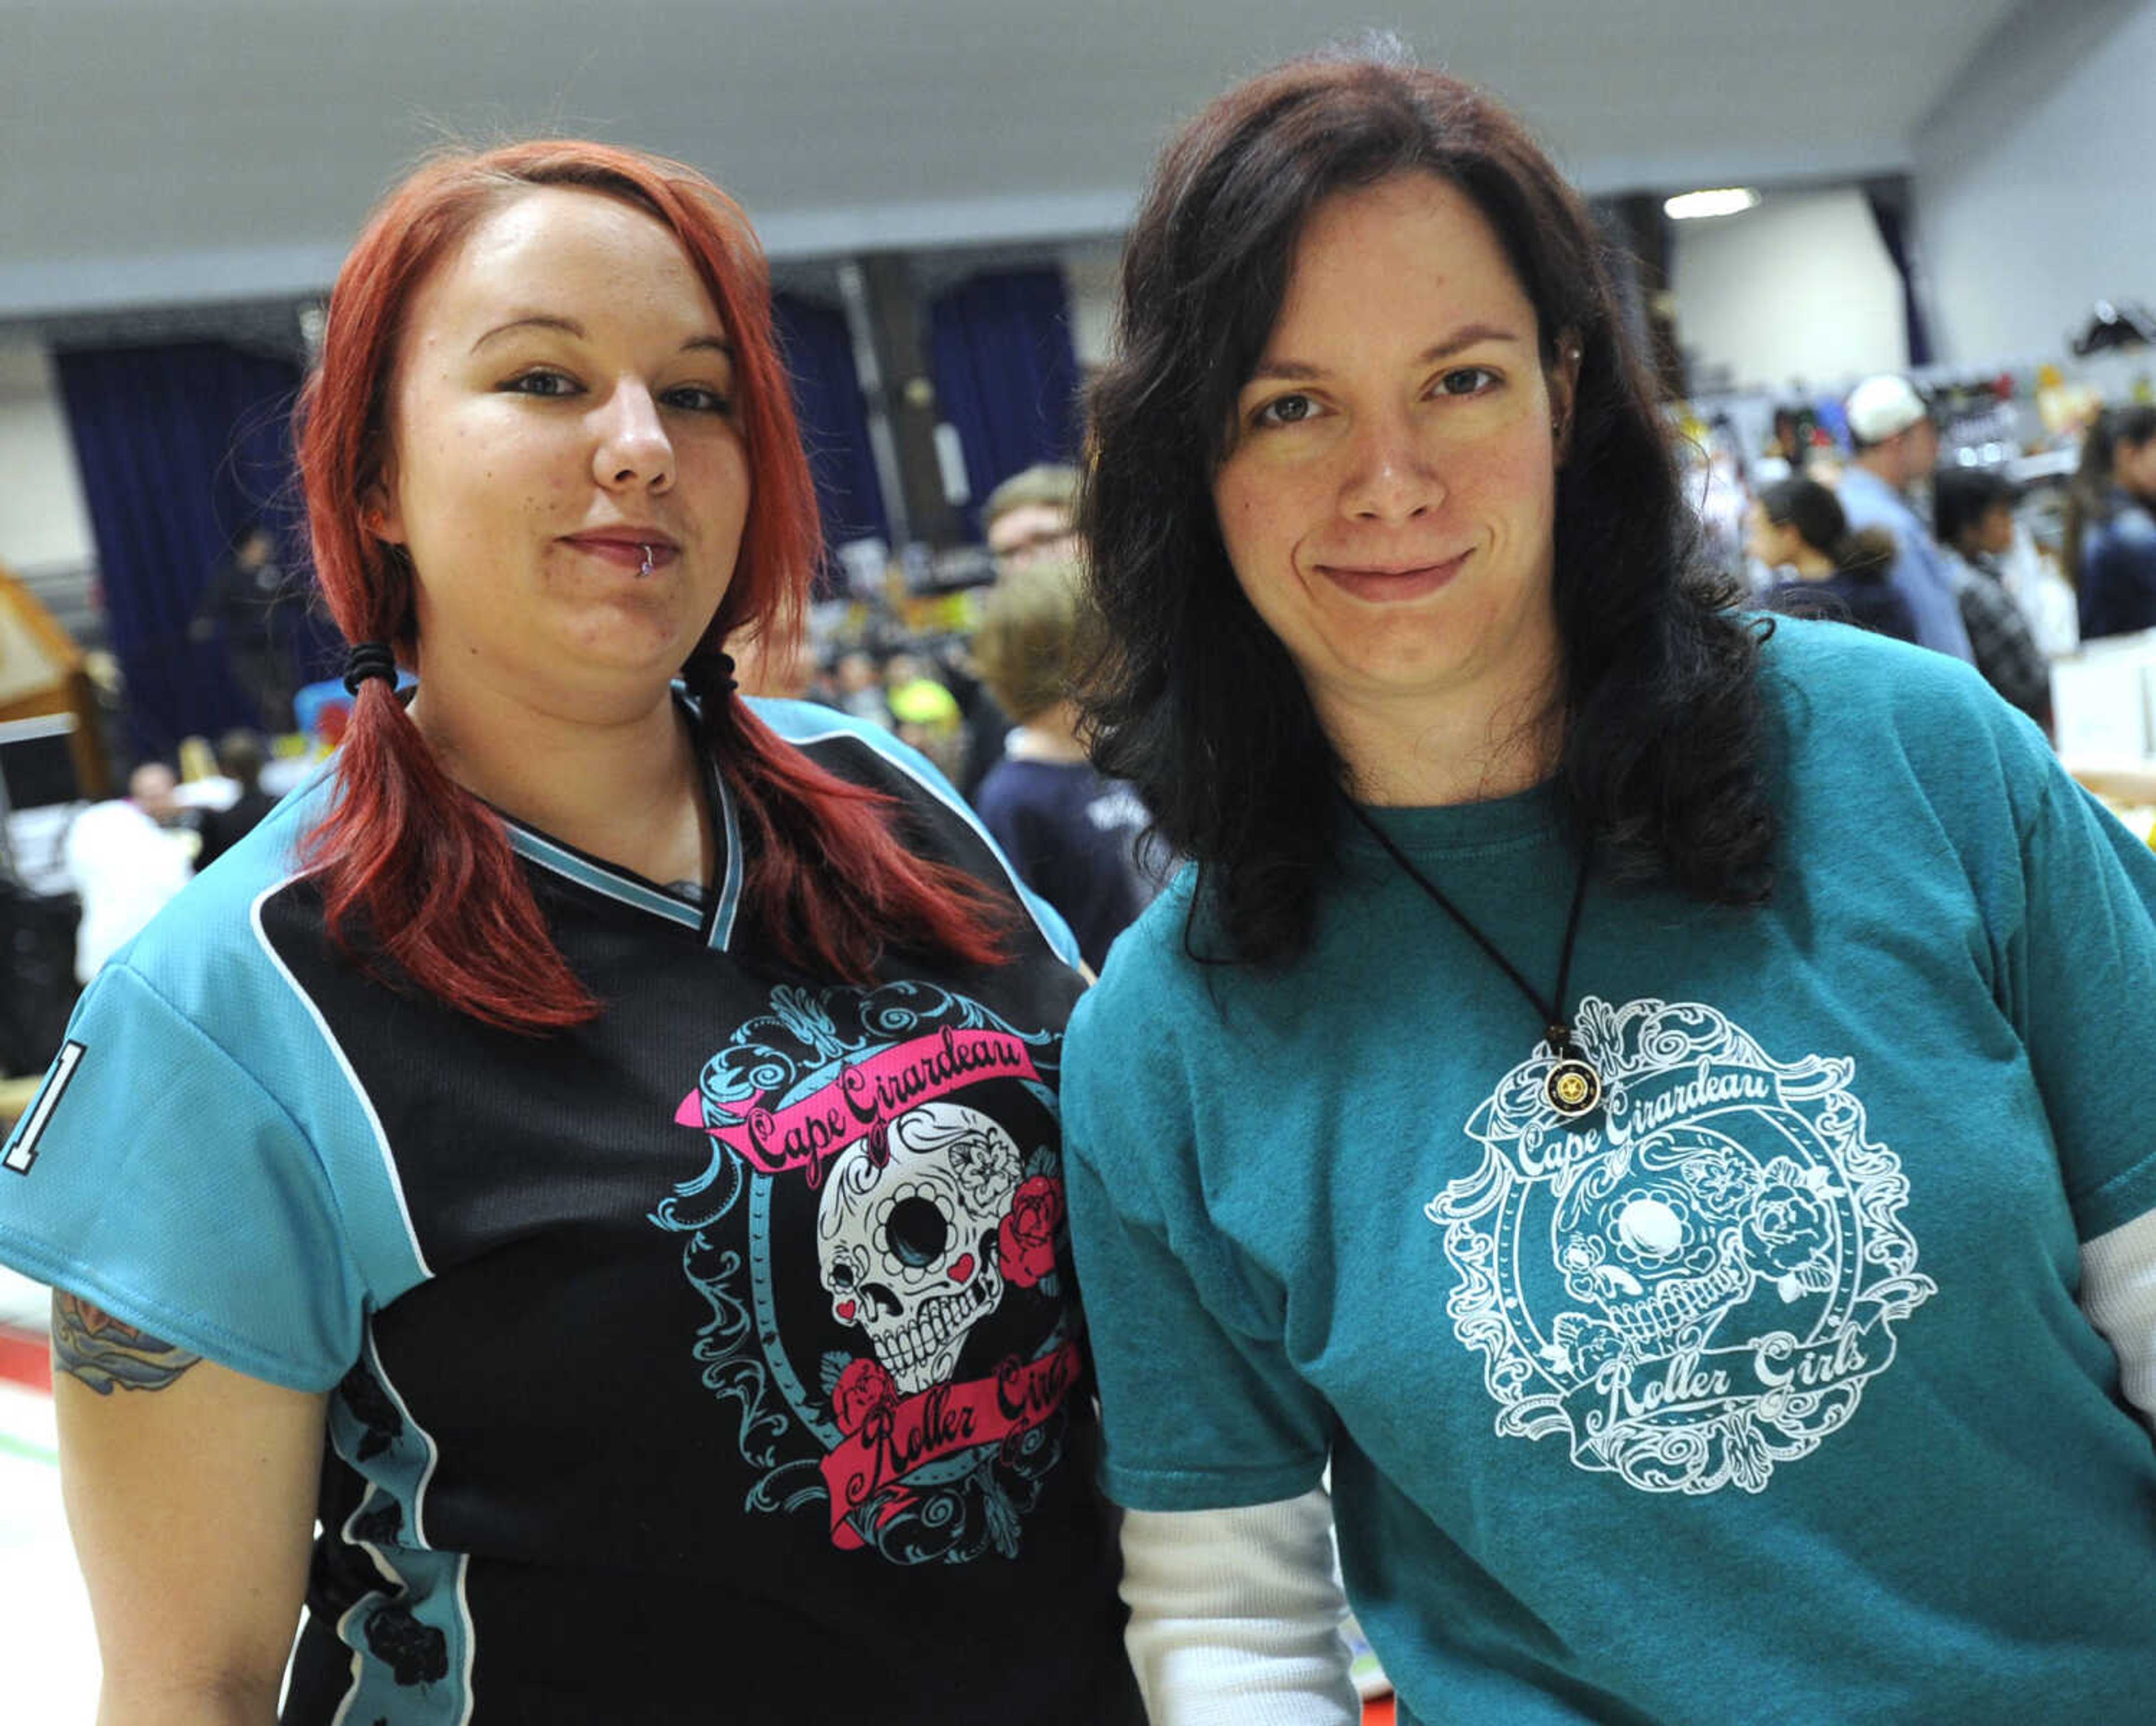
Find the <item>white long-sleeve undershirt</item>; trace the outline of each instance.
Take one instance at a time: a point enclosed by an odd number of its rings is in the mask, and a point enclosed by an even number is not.
[[[1126,1640],[1153,1726],[1356,1726],[1363,1716],[1340,1627],[1345,1610],[1333,1559],[1330,1500],[1322,1489],[1295,1498],[1250,1507],[1170,1513],[1127,1511],[1122,1526],[1123,1595],[1132,1611]]]
[[[2085,1244],[2081,1252],[2083,1277],[2081,1303],[2092,1326],[2111,1343],[2119,1359],[2123,1393],[2156,1435],[2156,1211],[2149,1212]]]

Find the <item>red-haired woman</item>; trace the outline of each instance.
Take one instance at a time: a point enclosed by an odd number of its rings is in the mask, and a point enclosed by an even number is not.
[[[1056,1090],[1060,1029],[1080,984],[1067,931],[1025,895],[933,770],[874,731],[821,709],[740,698],[719,644],[736,629],[783,640],[797,629],[818,534],[755,240],[735,205],[688,169],[588,143],[533,143],[432,164],[378,209],[340,276],[302,415],[300,455],[322,590],[351,646],[354,717],[334,771],[280,809],[104,972],[0,1170],[0,1257],[53,1283],[64,1478],[105,1655],[104,1721],[270,1721],[304,1605],[284,1719],[542,1723],[998,1718],[1095,1723],[1137,1718],[1114,1597],[1114,1541],[1091,1486],[1096,1431],[1064,1243]]]

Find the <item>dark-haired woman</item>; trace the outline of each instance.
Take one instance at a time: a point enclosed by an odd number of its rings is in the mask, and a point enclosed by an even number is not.
[[[335,772],[288,799],[100,977],[0,1171],[0,1257],[52,1283],[64,1480],[105,1656],[104,1723],[270,1721],[290,1656],[285,1721],[615,1723],[1136,1719],[1107,1517],[1092,1487],[1093,1415],[1064,1246],[1056,1093],[1060,1027],[1080,984],[1067,931],[1023,894],[943,781],[877,732],[818,708],[740,699],[718,645],[732,629],[796,630],[819,537],[757,245],[737,208],[692,172],[602,146],[543,142],[436,162],[378,210],[340,277],[303,409],[300,455],[324,597],[349,641],[355,711]]]
[[[1352,1721],[1327,1551],[1327,1465],[1348,1596],[1414,1721],[2088,1720],[2142,1714],[2156,1679],[2156,1154],[2141,1123],[2156,1036],[2156,860],[2063,778],[2036,732],[1956,662],[1850,629],[1743,618],[1687,559],[1687,513],[1586,211],[1507,112],[1448,77],[1365,61],[1323,61],[1262,76],[1201,113],[1168,149],[1129,240],[1115,359],[1096,385],[1088,567],[1112,640],[1091,697],[1101,768],[1135,784],[1189,868],[1127,932],[1072,1020],[1064,1094],[1073,1222],[1123,1525],[1131,1643],[1156,1723]]]
[[[1794,572],[1763,596],[1766,608],[1789,615],[1850,621],[1861,628],[1912,643],[1917,640],[1916,623],[1908,606],[1887,579],[1896,550],[1892,536],[1879,529],[1853,533],[1833,491],[1815,480],[1799,475],[1768,486],[1755,501],[1748,522],[1748,551],[1773,570]]]
[[[2069,497],[2066,552],[2077,591],[2082,640],[2156,629],[2156,407],[2138,406],[2102,413],[2086,434],[2081,465]]]

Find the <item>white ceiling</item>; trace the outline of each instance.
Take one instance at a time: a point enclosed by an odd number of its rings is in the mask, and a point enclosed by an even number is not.
[[[371,201],[403,165],[435,142],[559,131],[637,143],[705,167],[748,205],[777,256],[1114,233],[1169,128],[1237,77],[1297,52],[1374,27],[1396,30],[1420,55],[1505,94],[1589,191],[1886,171],[1907,165],[1912,134],[2014,0],[0,0],[0,316],[308,291],[323,285]]]

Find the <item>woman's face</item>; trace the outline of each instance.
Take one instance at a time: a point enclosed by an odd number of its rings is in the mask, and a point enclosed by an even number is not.
[[[2138,499],[2156,501],[2156,436],[2136,446],[2122,439],[2116,446],[2113,462],[2113,476],[2119,485]]]
[[[391,398],[391,461],[374,498],[376,533],[407,548],[414,569],[422,685],[494,691],[550,711],[575,711],[657,698],[709,625],[734,571],[751,491],[727,331],[678,240],[656,220],[623,201],[583,191],[540,187],[514,198],[484,218],[413,296],[398,347]]]
[[[1754,501],[1748,515],[1748,552],[1773,569],[1794,564],[1800,541],[1793,527],[1773,522],[1763,504]]]
[[[1213,489],[1224,545],[1245,594],[1296,662],[1321,717],[1330,726],[1343,714],[1491,713],[1547,696],[1561,660],[1551,597],[1558,420],[1569,413],[1576,360],[1544,373],[1537,315],[1486,219],[1466,195],[1432,175],[1405,174],[1327,199],[1311,214],[1297,244],[1281,316],[1236,405],[1237,425]]]

